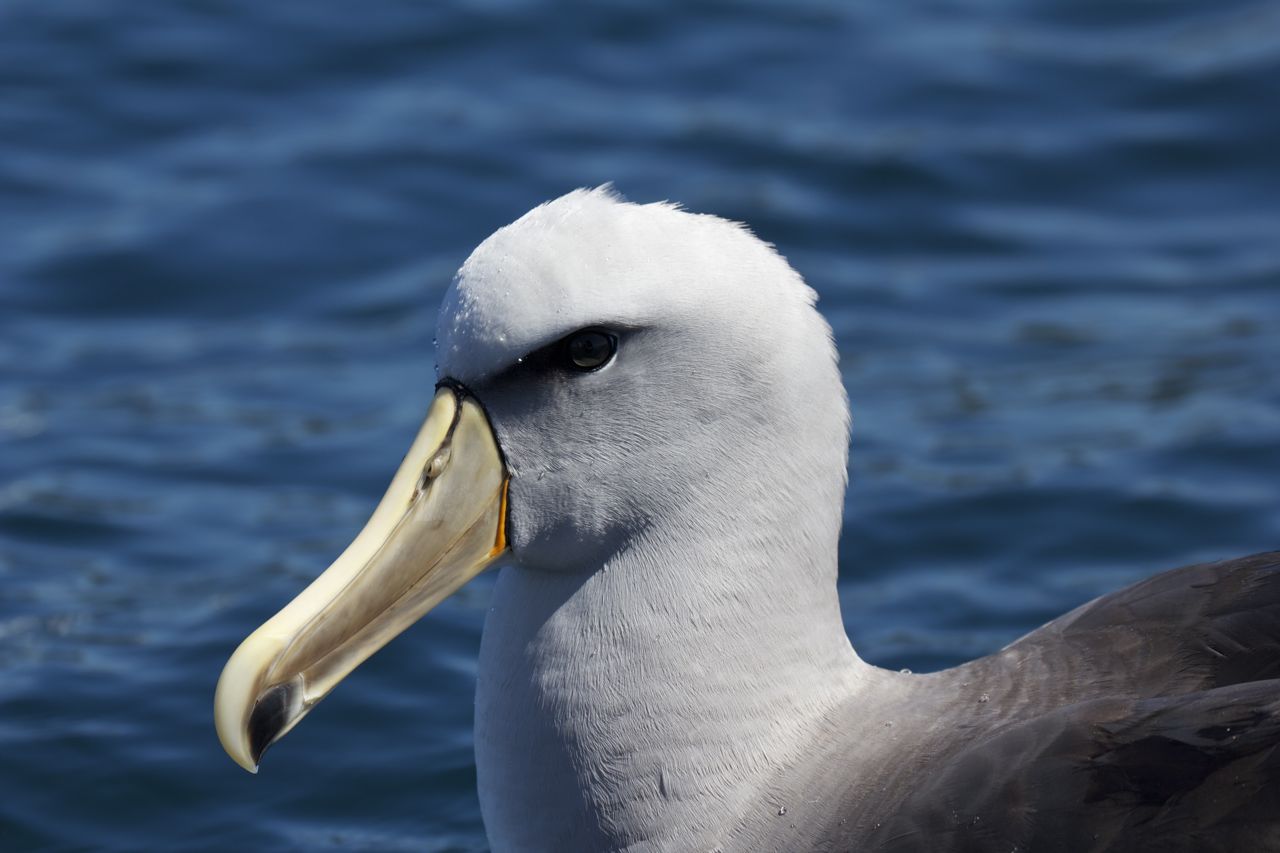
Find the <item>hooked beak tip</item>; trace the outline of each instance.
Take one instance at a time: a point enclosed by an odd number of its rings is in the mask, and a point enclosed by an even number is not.
[[[271,687],[257,698],[247,724],[248,743],[253,765],[252,772],[256,773],[262,757],[266,750],[287,731],[297,719],[301,704],[300,691],[294,680]]]

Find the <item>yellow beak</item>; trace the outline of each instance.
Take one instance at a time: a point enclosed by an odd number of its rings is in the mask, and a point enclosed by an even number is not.
[[[215,725],[224,750],[241,766],[254,773],[265,749],[285,734],[359,664],[506,552],[506,495],[509,478],[490,425],[477,401],[441,386],[413,444],[365,528],[331,566],[289,604],[244,640],[225,666],[215,692]]]

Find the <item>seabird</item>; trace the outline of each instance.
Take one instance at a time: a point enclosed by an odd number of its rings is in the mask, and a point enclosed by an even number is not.
[[[487,566],[500,566],[480,650],[474,720],[479,795],[489,840],[496,851],[1257,851],[1280,849],[1280,552],[1178,569],[1085,604],[987,657],[931,675],[886,671],[861,661],[844,632],[837,597],[837,546],[845,487],[849,416],[830,328],[815,309],[815,295],[781,256],[742,226],[667,204],[632,205],[604,189],[571,191],[494,233],[464,262],[439,313],[437,391],[424,424],[368,524],[330,568],[235,650],[217,685],[215,723],[226,752],[247,770],[366,657]]]

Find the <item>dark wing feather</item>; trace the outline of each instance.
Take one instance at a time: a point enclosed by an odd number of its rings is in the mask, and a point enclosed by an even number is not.
[[[1089,603],[1035,631],[996,654],[936,676],[934,700],[949,696],[953,721],[941,743],[933,740],[916,786],[848,849],[903,851],[1280,851],[1280,556],[1275,552],[1166,572]]]
[[[858,849],[885,853],[1023,851],[1035,853],[1125,851],[1280,851],[1280,681],[1264,681],[1174,697],[1140,700],[1098,699],[1059,709],[976,740],[933,773]]]
[[[1280,551],[1237,559],[1196,565],[1162,573],[1086,604],[1018,640],[999,653],[952,671],[958,676],[989,683],[1011,680],[1044,684],[1057,702],[1073,702],[1104,695],[1143,698],[1172,695],[1280,677]]]

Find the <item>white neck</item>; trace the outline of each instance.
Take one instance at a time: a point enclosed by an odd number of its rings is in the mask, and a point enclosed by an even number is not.
[[[655,525],[592,574],[574,574],[504,568],[497,585],[482,645],[477,693],[476,740],[481,805],[494,850],[711,850],[751,809],[774,808],[759,795],[794,760],[827,713],[857,692],[871,670],[855,656],[842,626],[836,592],[836,539],[839,516],[816,519],[800,505],[775,506],[768,511],[694,528],[685,523]],[[754,534],[774,530],[769,540]]]

